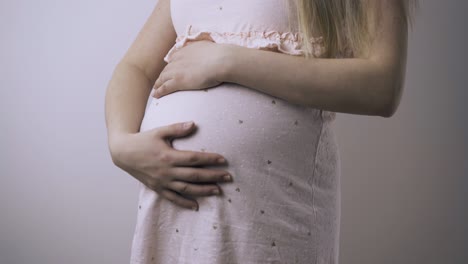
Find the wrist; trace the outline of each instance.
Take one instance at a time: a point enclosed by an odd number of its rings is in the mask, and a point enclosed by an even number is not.
[[[217,78],[219,82],[232,82],[232,73],[235,66],[236,60],[236,55],[238,46],[233,44],[220,44],[222,45],[222,49],[220,61],[220,64],[218,68]]]

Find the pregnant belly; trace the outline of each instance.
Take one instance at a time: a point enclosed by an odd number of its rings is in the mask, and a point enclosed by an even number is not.
[[[214,152],[221,154],[229,161],[225,168],[233,175],[233,182],[220,183],[223,196],[197,197],[199,212],[183,209],[160,197],[153,191],[141,184],[139,215],[135,240],[150,245],[152,252],[175,252],[174,259],[182,255],[193,256],[201,252],[227,259],[236,252],[241,256],[259,256],[258,264],[265,255],[280,259],[280,254],[286,260],[302,255],[302,264],[313,258],[316,251],[309,249],[316,246],[320,252],[329,252],[337,239],[335,231],[338,227],[337,216],[337,176],[335,166],[335,146],[328,128],[322,120],[319,110],[292,104],[278,98],[232,83],[224,83],[212,89],[176,92],[157,99],[152,99],[146,110],[140,130],[143,131],[184,121],[193,120],[199,128],[193,134],[172,140],[174,149]],[[237,250],[231,251],[231,246]]]
[[[158,99],[153,98],[147,108],[139,131],[145,131],[157,127],[169,125],[174,123],[192,120],[196,123],[197,128],[196,132],[187,137],[175,139],[173,143],[174,148],[195,150],[218,151],[222,154],[241,153],[245,155],[262,152],[266,153],[273,152],[280,152],[292,148],[300,152],[310,143],[316,143],[317,130],[321,128],[320,110],[293,104],[286,101],[237,84],[229,83],[223,83],[215,87],[205,90],[178,91]]]
[[[291,180],[299,184],[305,183],[310,179],[303,179],[312,174],[314,158],[322,126],[322,121],[320,117],[320,110],[293,104],[283,100],[234,83],[222,83],[221,85],[205,90],[179,91],[157,99],[153,98],[146,110],[141,126],[140,131],[145,131],[150,129],[175,123],[193,120],[198,128],[191,136],[173,139],[173,148],[180,150],[187,150],[213,152],[223,155],[229,161],[226,169],[231,173],[238,184],[245,182],[248,189],[252,184],[252,177],[262,181],[273,181],[273,185],[288,185]]]

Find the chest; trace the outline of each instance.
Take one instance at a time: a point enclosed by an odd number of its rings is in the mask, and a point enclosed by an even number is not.
[[[196,28],[222,32],[228,32],[264,31],[271,30],[285,32],[290,31],[297,32],[297,24],[295,0],[196,0],[171,0],[171,16],[176,31],[178,35],[182,34],[187,25],[191,24]]]

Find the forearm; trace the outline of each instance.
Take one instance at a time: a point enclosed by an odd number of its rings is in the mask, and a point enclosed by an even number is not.
[[[388,116],[394,101],[394,94],[393,90],[395,86],[391,70],[387,71],[371,60],[354,58],[334,59],[312,59],[308,60],[303,57],[289,55],[267,51],[258,50],[241,47],[232,47],[226,59],[226,66],[223,76],[223,81],[237,83],[293,103],[330,111],[366,115]]]
[[[107,88],[105,102],[105,116],[108,135],[109,145],[120,135],[124,133],[134,133],[138,132],[143,118],[146,105],[152,85],[150,80],[146,76],[138,67],[133,66],[128,63],[122,62],[117,65]]]

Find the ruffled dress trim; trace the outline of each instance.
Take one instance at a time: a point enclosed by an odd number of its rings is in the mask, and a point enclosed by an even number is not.
[[[197,32],[192,32],[192,25],[189,24],[184,34],[177,37],[175,45],[172,47],[164,58],[164,61],[168,63],[170,62],[174,53],[185,46],[191,41],[206,40],[211,41],[216,43],[233,44],[256,49],[274,51],[296,56],[302,56],[305,52],[301,49],[303,41],[303,38],[300,32],[295,33],[291,32],[265,31],[231,32],[214,32],[206,30],[201,30]],[[320,57],[324,54],[325,50],[323,43],[323,37],[317,37],[309,40],[312,45],[314,57]],[[320,110],[320,114],[323,121],[329,122],[334,120],[336,116],[335,112]]]
[[[201,30],[197,32],[192,32],[192,25],[189,24],[184,34],[177,37],[175,45],[172,47],[164,58],[167,63],[171,60],[174,53],[178,50],[187,45],[189,41],[206,40],[211,41],[216,43],[233,44],[245,47],[279,52],[291,55],[302,56],[304,53],[302,49],[303,38],[301,33],[270,31],[259,31],[237,32],[216,32],[205,30]],[[313,49],[313,54],[315,57],[319,57],[324,53],[323,38],[321,37],[309,39]]]

